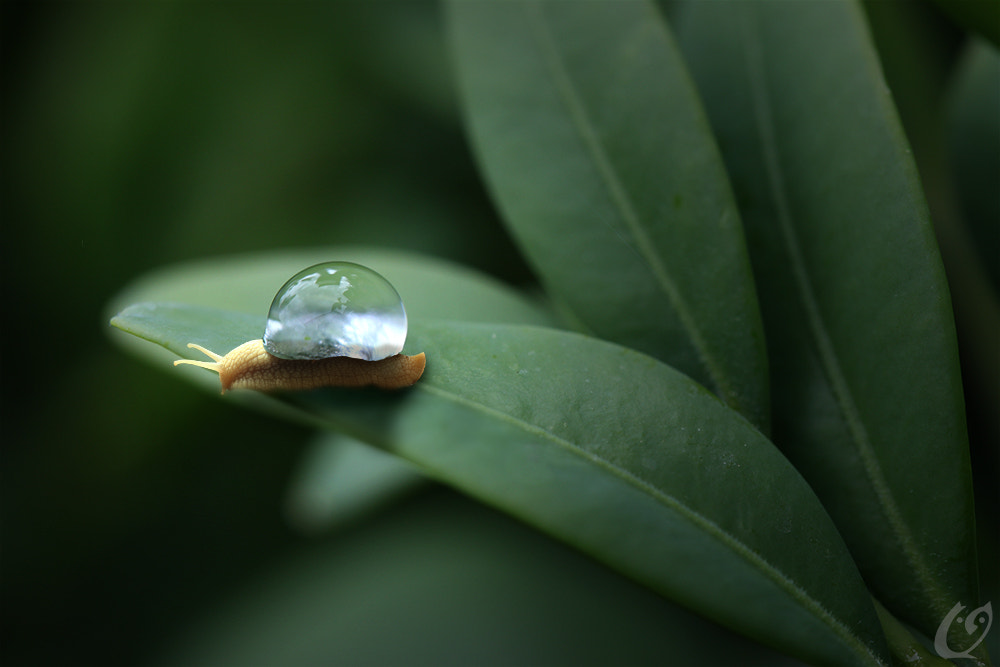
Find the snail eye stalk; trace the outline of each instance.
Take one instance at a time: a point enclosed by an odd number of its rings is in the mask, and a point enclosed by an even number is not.
[[[188,343],[187,347],[197,350],[214,360],[210,362],[186,359],[182,359],[174,361],[174,366],[183,365],[191,365],[210,370],[219,373],[220,364],[223,362],[224,357],[213,352],[195,343]]]

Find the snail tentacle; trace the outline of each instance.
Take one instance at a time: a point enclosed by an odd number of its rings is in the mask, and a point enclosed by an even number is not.
[[[219,367],[222,362],[224,357],[205,348],[195,343],[188,343],[187,347],[197,350],[214,360],[210,362],[196,360],[184,359],[175,360],[173,366],[185,364],[192,365],[217,372],[219,372]]]

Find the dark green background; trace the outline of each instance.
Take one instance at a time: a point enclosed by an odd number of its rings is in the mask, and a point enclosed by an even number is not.
[[[415,249],[479,265],[517,282],[528,278],[488,207],[465,144],[453,99],[438,7],[430,3],[384,3],[372,9],[360,3],[3,3],[2,181],[3,277],[2,529],[0,657],[5,664],[126,664],[142,661],[204,605],[259,574],[286,553],[312,546],[287,528],[281,515],[283,494],[308,432],[204,397],[162,370],[144,367],[112,345],[104,305],[115,292],[145,270],[184,259],[275,248],[358,242]]]

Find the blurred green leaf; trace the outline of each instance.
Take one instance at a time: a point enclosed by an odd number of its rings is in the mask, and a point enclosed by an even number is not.
[[[848,3],[691,3],[684,17],[681,41],[717,133],[742,207],[766,324],[774,390],[774,439],[810,482],[839,526],[870,586],[890,611],[930,636],[954,604],[977,598],[971,483],[962,391],[948,290],[917,174],[858,7]]]
[[[981,40],[970,40],[958,63],[948,90],[947,130],[951,161],[954,166],[954,179],[969,230],[991,279],[994,291],[1000,291],[1000,199],[996,192],[1000,177],[1000,50]]]
[[[576,334],[536,327],[413,319],[405,351],[424,351],[429,361],[424,377],[413,389],[397,392],[329,390],[281,395],[276,399],[310,422],[323,423],[417,463],[428,474],[523,519],[719,623],[806,660],[826,664],[879,664],[884,648],[872,602],[840,537],[808,485],[759,431],[689,378],[641,353]],[[207,308],[147,303],[125,308],[113,321],[114,325],[184,355],[187,341],[197,339],[212,350],[258,334],[257,322]]]
[[[286,514],[292,526],[305,533],[318,533],[346,524],[423,485],[427,480],[410,463],[340,433],[323,431],[311,443],[291,483],[286,501]]]
[[[739,217],[713,137],[664,21],[651,3],[455,2],[449,5],[455,53],[469,130],[485,176],[504,217],[548,289],[590,333],[653,355],[690,375],[766,430],[768,421],[767,365],[761,322]]]
[[[993,0],[935,0],[935,4],[959,24],[979,34],[992,42],[994,48],[1000,48],[1000,3]]]
[[[165,301],[209,306],[258,315],[261,335],[269,307],[275,294],[288,278],[310,265],[327,261],[353,261],[372,268],[387,278],[399,291],[409,317],[450,319],[485,322],[513,322],[547,325],[553,324],[553,318],[542,306],[494,278],[460,265],[412,252],[352,246],[317,247],[201,260],[167,267],[143,276],[117,295],[108,306],[109,316],[129,304],[146,301]]]
[[[213,667],[337,665],[365,666],[526,665],[566,666],[649,665],[798,665],[674,605],[583,556],[494,511],[445,490],[419,497],[340,538],[310,544],[305,552],[292,554],[205,613],[193,617],[152,664]]]

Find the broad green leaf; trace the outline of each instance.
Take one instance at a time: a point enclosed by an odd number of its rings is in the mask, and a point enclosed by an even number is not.
[[[259,316],[260,337],[271,301],[285,281],[299,271],[313,264],[328,261],[353,261],[372,268],[387,278],[401,294],[409,318],[427,317],[485,322],[512,322],[547,325],[554,321],[544,309],[513,289],[486,275],[447,261],[411,252],[353,246],[331,246],[231,257],[217,257],[168,267],[142,277],[115,297],[108,308],[111,314],[128,305],[145,301],[166,301],[223,308]]]
[[[302,269],[320,262],[337,260],[352,261],[371,267],[386,277],[399,291],[410,319],[427,317],[482,322],[508,322],[550,325],[554,319],[545,309],[512,288],[491,277],[451,262],[412,252],[357,246],[328,246],[306,249],[292,249],[275,252],[203,259],[162,268],[143,276],[116,295],[108,305],[108,317],[130,304],[145,302],[170,302],[227,309],[229,319],[256,331],[251,338],[260,338],[272,299],[287,279]],[[193,337],[190,341],[224,353],[249,339],[225,338],[210,345],[205,338]],[[217,382],[200,373],[195,380],[204,387],[217,388]],[[235,399],[261,409],[267,407],[251,395]],[[135,350],[135,341],[123,336],[116,341]],[[158,362],[173,359],[171,355],[159,355]],[[143,354],[149,355],[149,350],[141,345]],[[185,349],[184,356],[195,353]]]
[[[582,327],[595,335],[653,355],[695,378],[765,430],[768,423],[768,379],[762,327],[739,216],[712,135],[662,16],[649,2],[509,2],[487,3],[454,2],[449,5],[455,54],[469,131],[485,177],[504,218],[552,296],[565,305]]]
[[[968,56],[955,61],[954,48],[940,40],[942,25],[932,8],[916,3],[868,2],[864,6],[883,71],[911,147],[926,196],[949,285],[960,352],[971,434],[972,460],[976,461],[976,449],[984,446],[988,460],[997,447],[997,439],[985,443],[979,434],[1000,433],[995,413],[1000,401],[1000,347],[996,342],[1000,324],[1000,298],[990,284],[990,269],[1000,256],[996,243],[1000,222],[995,184],[1000,182],[996,164],[999,147],[997,112],[989,112],[990,99],[1000,87],[1000,77],[981,69],[997,51],[980,40],[971,40],[967,54],[979,53],[972,68]],[[947,101],[954,98],[954,83],[960,90],[969,84],[982,90],[971,106],[984,108],[961,116],[975,152],[950,156]],[[973,473],[992,486],[994,477],[981,468]],[[976,199],[985,200],[985,209],[978,207]],[[991,209],[984,220],[979,216]],[[976,511],[980,522],[984,513]],[[977,233],[984,226],[987,234]]]
[[[827,664],[877,664],[884,651],[872,602],[835,527],[805,481],[762,433],[688,377],[639,352],[577,334],[520,325],[464,323],[414,319],[404,352],[425,351],[429,362],[423,379],[412,389],[397,392],[329,390],[281,395],[276,400],[309,422],[323,423],[410,460],[431,476],[498,507],[575,546],[669,598],[746,635],[811,662]],[[257,322],[207,308],[147,303],[128,307],[112,320],[116,326],[184,355],[187,341],[197,338],[210,348],[255,335]]]
[[[690,3],[680,39],[717,133],[742,207],[768,335],[774,395],[774,439],[818,493],[845,537],[870,587],[891,612],[931,637],[954,604],[976,601],[976,572],[969,456],[950,300],[919,180],[858,6],[849,2]]]
[[[355,520],[381,506],[425,484],[426,478],[407,462],[340,433],[322,431],[310,445],[293,478],[286,501],[286,515],[291,525],[304,532],[319,533]]]

